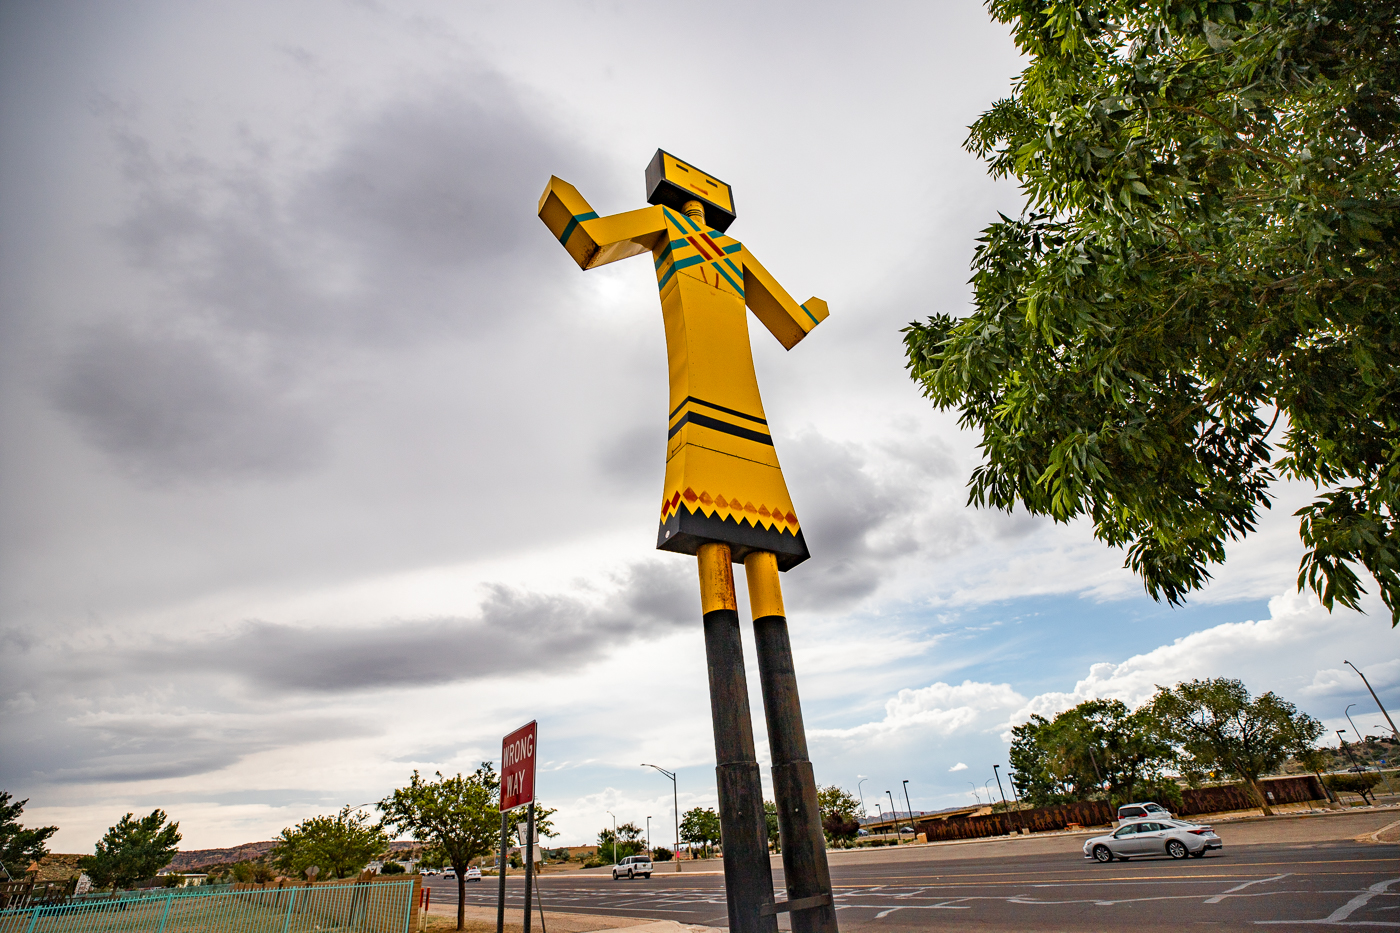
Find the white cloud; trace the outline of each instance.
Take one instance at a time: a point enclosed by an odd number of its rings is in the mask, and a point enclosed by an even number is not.
[[[963,762],[959,762],[947,770],[951,773],[952,772],[964,771],[968,769],[968,765]]]
[[[940,682],[919,689],[904,689],[885,703],[885,718],[849,728],[811,730],[809,734],[819,738],[847,739],[884,737],[907,731],[916,731],[945,736],[987,725],[988,719],[1006,711],[1017,709],[1027,701],[1007,684],[982,683],[966,680],[956,686]]]

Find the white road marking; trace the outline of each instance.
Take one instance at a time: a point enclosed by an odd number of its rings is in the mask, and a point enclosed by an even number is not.
[[[1376,921],[1348,921],[1347,918],[1377,895],[1389,893],[1388,888],[1393,884],[1400,882],[1400,878],[1374,883],[1364,892],[1352,898],[1345,904],[1333,911],[1328,917],[1316,920],[1275,920],[1253,921],[1257,924],[1324,924],[1331,925],[1400,927],[1400,922]]]
[[[1205,900],[1204,903],[1209,904],[1214,904],[1222,902],[1228,896],[1237,892],[1245,889],[1253,885],[1271,882],[1281,880],[1289,876],[1292,873],[1284,873],[1270,878],[1258,879],[1241,884],[1231,888],[1226,891]]]

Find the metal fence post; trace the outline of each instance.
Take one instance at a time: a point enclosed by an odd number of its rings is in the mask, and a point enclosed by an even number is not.
[[[286,917],[284,923],[284,928],[283,933],[288,933],[293,912],[293,907],[295,903],[298,889],[294,887],[291,891],[291,895],[288,901],[288,905]]]
[[[166,901],[160,923],[158,928],[157,933],[163,933],[166,925],[174,895],[173,892],[166,896]]]

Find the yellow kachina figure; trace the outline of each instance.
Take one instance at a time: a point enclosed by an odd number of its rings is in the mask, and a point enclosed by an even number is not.
[[[726,542],[736,563],[757,550],[773,553],[779,570],[787,570],[809,557],[801,526],[784,481],[762,405],[749,344],[745,305],[788,350],[828,316],[827,303],[815,297],[799,305],[740,242],[723,234],[735,217],[730,186],[660,150],[647,169],[648,200],[652,207],[600,218],[572,185],[552,176],[539,204],[539,216],[583,270],[647,252],[653,255],[663,312],[670,371],[670,392],[667,459],[657,548],[694,555],[705,543]]]
[[[730,933],[777,933],[776,914],[789,912],[793,933],[839,933],[815,779],[807,748],[778,573],[810,556],[785,483],[762,406],[748,340],[746,305],[787,349],[795,345],[829,313],[823,300],[796,303],[742,244],[723,233],[735,217],[730,186],[659,150],[647,170],[648,208],[600,218],[572,185],[552,177],[539,203],[539,216],[584,270],[648,251],[653,255],[663,311],[670,369],[669,436],[658,548],[697,555],[716,756],[716,777]],[[769,741],[772,783],[781,837],[787,901],[775,904],[762,787],[753,738],[743,651],[731,563],[745,564]]]

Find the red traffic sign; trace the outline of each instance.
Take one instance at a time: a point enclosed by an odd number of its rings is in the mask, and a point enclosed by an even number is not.
[[[506,811],[534,801],[535,761],[537,723],[532,721],[504,737],[502,745],[500,811]]]

